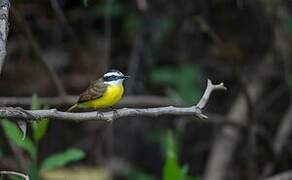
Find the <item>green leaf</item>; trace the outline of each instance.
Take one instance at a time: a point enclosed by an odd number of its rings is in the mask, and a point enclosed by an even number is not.
[[[49,120],[47,119],[41,119],[41,120],[33,122],[32,126],[33,128],[33,137],[35,142],[37,143],[42,139],[46,132],[48,128],[49,122]]]
[[[177,159],[169,157],[168,157],[165,164],[163,168],[163,180],[179,180],[180,178],[180,169],[179,165],[177,161]]]
[[[181,172],[179,164],[177,159],[176,150],[176,146],[173,134],[169,131],[167,134],[166,139],[166,160],[165,164],[163,168],[163,180],[179,180],[181,175]]]
[[[22,140],[22,133],[18,127],[13,123],[7,120],[3,119],[2,121],[1,119],[1,123],[4,130],[4,132],[8,139],[18,146],[20,147],[29,153],[32,159],[36,159],[36,147],[33,142],[32,142],[30,138],[26,137],[26,138]]]
[[[28,175],[30,179],[31,180],[40,180],[38,169],[37,165],[36,164],[36,163],[31,162],[31,163],[28,168]]]
[[[37,122],[33,122],[32,124],[33,134],[33,138],[36,143],[38,143],[42,138],[45,134],[47,130],[49,122],[48,119],[41,119]],[[35,94],[33,94],[31,102],[31,110],[36,110],[41,109],[41,104],[37,95]]]
[[[37,110],[41,108],[41,104],[37,95],[38,94],[33,94],[31,102],[31,106],[30,109],[33,110]]]
[[[54,154],[46,158],[43,162],[41,166],[41,171],[45,171],[53,169],[60,167],[62,167],[71,162],[80,160],[81,159],[85,157],[85,153],[81,150],[80,149],[70,148],[65,151],[60,153]]]

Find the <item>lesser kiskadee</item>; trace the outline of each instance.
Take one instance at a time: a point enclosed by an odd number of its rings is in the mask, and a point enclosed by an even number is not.
[[[78,108],[83,109],[98,109],[111,107],[117,103],[122,97],[124,93],[123,81],[127,78],[130,77],[125,75],[119,71],[115,70],[111,70],[103,75],[103,77],[96,80],[92,82],[90,86],[80,95],[78,100],[76,104],[70,107],[67,111],[72,111]]]

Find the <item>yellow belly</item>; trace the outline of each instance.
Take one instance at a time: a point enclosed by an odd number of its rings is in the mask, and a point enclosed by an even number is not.
[[[86,102],[80,103],[78,105],[79,108],[92,108],[97,109],[110,107],[114,105],[122,98],[124,91],[124,89],[122,85],[108,85],[107,89],[103,96],[97,99],[91,100]]]

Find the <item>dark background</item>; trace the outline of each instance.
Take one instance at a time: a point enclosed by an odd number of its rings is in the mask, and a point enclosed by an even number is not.
[[[291,168],[291,137],[292,118],[290,106],[292,21],[290,0],[264,0],[158,0],[154,1],[140,0],[121,1],[117,0],[12,0],[9,19],[10,28],[7,46],[7,54],[0,79],[0,98],[14,97],[17,103],[9,103],[2,101],[2,105],[19,106],[27,109],[30,105],[20,101],[25,97],[31,97],[34,93],[41,97],[57,97],[61,100],[52,104],[44,103],[46,108],[57,108],[65,111],[73,101],[61,101],[69,95],[77,95],[87,87],[89,83],[110,69],[116,69],[133,77],[125,83],[126,97],[118,107],[153,107],[173,104],[183,106],[197,103],[202,94],[208,78],[216,83],[224,82],[228,90],[214,92],[204,112],[209,116],[209,120],[203,121],[193,117],[183,117],[165,116],[154,118],[139,117],[123,118],[111,123],[87,122],[81,123],[52,121],[48,131],[40,145],[40,159],[44,159],[47,155],[70,146],[83,149],[86,153],[86,158],[71,166],[99,167],[112,170],[111,175],[117,178],[130,179],[116,173],[115,169],[130,167],[142,173],[150,174],[160,180],[164,162],[163,149],[160,142],[163,135],[169,128],[176,136],[179,149],[178,154],[180,164],[188,164],[189,174],[200,179],[213,180],[233,179],[252,180],[280,173]],[[1,131],[0,136],[1,157],[0,169],[11,169],[26,172],[25,167],[19,167],[8,141]],[[133,103],[128,98],[141,98]],[[147,98],[154,95],[153,102]]]

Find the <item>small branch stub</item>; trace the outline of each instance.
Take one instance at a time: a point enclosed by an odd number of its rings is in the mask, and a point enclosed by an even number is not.
[[[202,110],[206,105],[212,92],[216,90],[227,90],[223,83],[219,84],[214,84],[208,79],[207,87],[201,99],[198,104],[193,106],[187,107],[177,107],[171,106],[152,108],[124,108],[113,111],[105,112],[95,112],[97,111],[89,112],[75,113],[65,112],[59,111],[55,109],[41,110],[25,110],[20,108],[4,107],[0,108],[0,118],[4,118],[19,121],[19,120],[28,122],[32,120],[35,120],[43,118],[48,118],[52,120],[77,121],[87,121],[91,120],[100,121],[105,121],[110,122],[116,119],[124,117],[137,116],[139,115],[144,116],[152,116],[154,117],[162,115],[180,115],[189,116],[194,115],[202,119],[206,119],[208,117],[202,113]]]
[[[207,82],[207,87],[204,93],[204,94],[197,105],[198,108],[203,109],[207,103],[212,92],[212,91],[217,90],[227,90],[227,89],[224,85],[224,83],[221,83],[216,85],[212,84],[211,80],[209,78]]]

